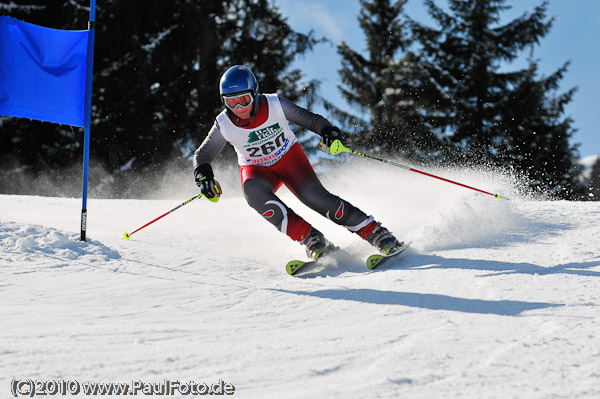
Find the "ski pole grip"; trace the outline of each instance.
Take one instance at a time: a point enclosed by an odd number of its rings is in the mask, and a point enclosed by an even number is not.
[[[344,152],[351,152],[350,148],[345,147],[340,140],[336,139],[337,140],[334,140],[330,147],[330,153],[335,155]]]

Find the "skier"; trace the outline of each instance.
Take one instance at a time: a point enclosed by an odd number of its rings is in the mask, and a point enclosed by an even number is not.
[[[194,153],[194,176],[202,194],[215,202],[223,194],[219,183],[215,180],[211,164],[228,141],[235,148],[240,168],[243,191],[248,204],[280,231],[306,247],[306,253],[309,258],[316,259],[334,247],[321,233],[281,201],[274,193],[283,184],[307,206],[366,240],[384,255],[392,253],[402,245],[391,233],[373,218],[344,200],[332,194],[323,187],[289,126],[291,122],[321,135],[320,149],[327,154],[334,140],[343,140],[342,132],[325,118],[309,111],[276,94],[259,94],[256,78],[250,69],[240,64],[228,69],[220,78],[220,96],[225,108],[217,117],[206,138]]]

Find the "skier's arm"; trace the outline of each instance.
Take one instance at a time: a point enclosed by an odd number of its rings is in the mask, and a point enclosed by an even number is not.
[[[330,153],[330,147],[334,140],[338,140],[343,141],[344,137],[338,128],[330,123],[327,119],[320,115],[311,112],[301,107],[282,97],[279,98],[285,117],[291,122],[306,129],[313,131],[321,136],[320,147],[321,150],[326,153]]]
[[[207,198],[217,198],[221,195],[221,190],[220,186],[216,180],[214,180],[214,175],[212,169],[211,164],[222,150],[227,142],[221,133],[217,122],[215,122],[211,128],[207,136],[201,145],[195,150],[193,163],[195,180],[201,191]]]
[[[311,112],[282,97],[279,97],[280,102],[285,116],[289,121],[299,126],[319,134],[321,134],[322,129],[327,126],[333,126],[327,119],[320,115]]]
[[[193,163],[195,178],[198,167],[204,164],[209,164],[213,162],[222,150],[227,142],[221,133],[218,123],[215,121],[207,136],[199,147],[195,150]]]

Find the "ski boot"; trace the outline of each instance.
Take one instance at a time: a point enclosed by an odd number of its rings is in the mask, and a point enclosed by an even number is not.
[[[314,260],[318,259],[322,255],[334,247],[330,242],[326,240],[322,233],[311,226],[309,233],[300,243],[306,246],[306,253],[308,257]]]
[[[403,244],[403,242],[398,241],[389,231],[378,222],[375,227],[373,231],[366,239],[366,241],[376,248],[381,254],[386,256],[392,254],[400,248]]]

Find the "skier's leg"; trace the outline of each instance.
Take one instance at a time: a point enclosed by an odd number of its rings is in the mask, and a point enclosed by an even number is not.
[[[281,184],[281,181],[265,167],[255,166],[246,166],[241,169],[242,175],[242,182],[244,195],[249,205],[257,211],[262,216],[279,230],[290,237],[293,241],[301,241],[309,234],[311,227],[304,219],[299,216],[284,204],[274,193]]]
[[[276,164],[275,172],[283,181],[293,194],[297,196],[304,204],[328,218],[337,224],[344,226],[349,230],[367,241],[385,255],[402,244],[384,227],[371,216],[367,216],[363,211],[337,196],[332,194],[323,187],[306,156],[300,146],[296,144],[285,157]]]
[[[344,226],[354,233],[368,225],[373,221],[372,217],[366,215],[363,211],[337,196],[332,194],[323,187],[306,156],[299,145],[295,144],[286,155],[273,168],[274,173],[283,181],[293,194],[299,198],[305,205],[331,220],[335,223]]]
[[[357,234],[368,242],[383,254],[387,255],[403,244],[399,241],[384,227],[371,216],[367,216],[365,213],[348,202],[330,193],[322,186],[320,182],[316,179],[305,185],[298,196],[303,202],[312,208],[320,212],[336,223],[344,226],[350,231]]]

